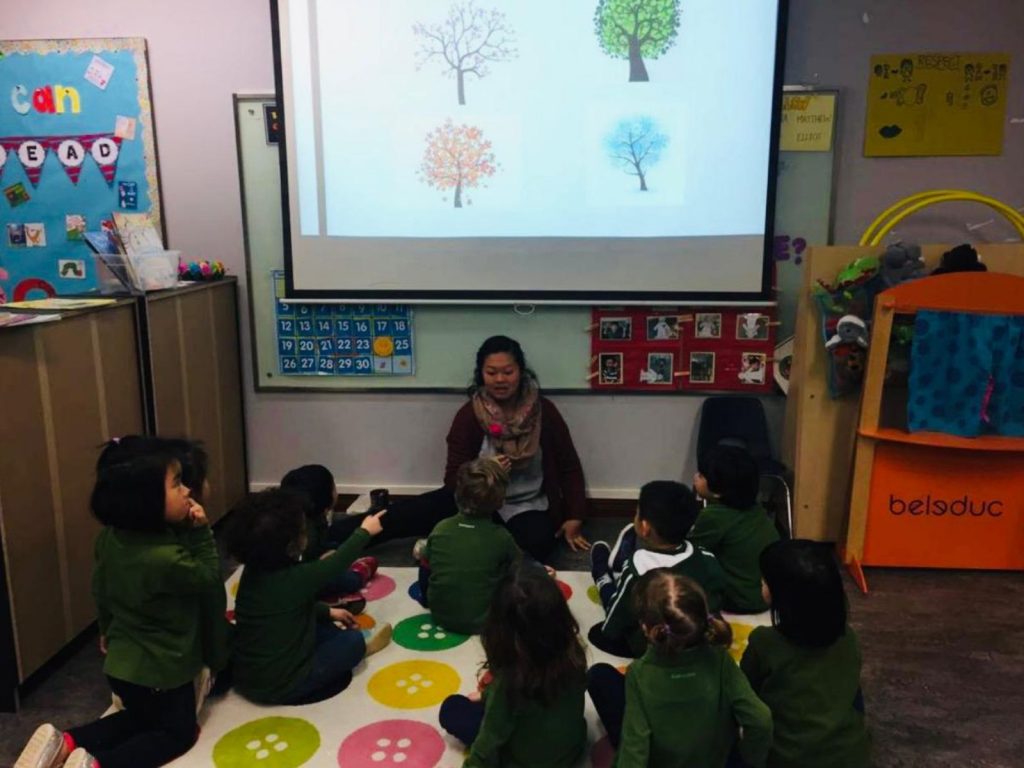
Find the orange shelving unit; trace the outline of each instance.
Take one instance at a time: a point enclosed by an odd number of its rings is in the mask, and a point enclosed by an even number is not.
[[[863,566],[884,566],[1024,570],[1024,438],[993,436],[970,438],[931,432],[908,432],[900,420],[899,393],[886,390],[886,370],[894,322],[899,315],[912,315],[921,309],[985,314],[1024,315],[1024,277],[995,273],[963,273],[938,276],[907,283],[880,294],[876,302],[869,358],[865,377],[856,442],[848,525],[843,558],[861,589],[868,591]]]

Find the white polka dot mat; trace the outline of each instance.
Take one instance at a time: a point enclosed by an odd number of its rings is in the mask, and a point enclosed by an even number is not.
[[[461,636],[435,624],[428,613],[408,595],[417,573],[411,568],[384,568],[367,591],[368,603],[360,623],[367,635],[377,625],[390,621],[395,628],[395,642],[355,668],[353,681],[345,691],[326,701],[299,707],[275,707],[252,704],[233,691],[206,704],[200,715],[201,735],[193,749],[170,765],[176,768],[364,768],[382,767],[424,768],[461,766],[465,756],[464,745],[442,731],[437,720],[440,704],[450,693],[467,693],[475,689],[475,676],[484,657],[478,638]],[[584,637],[591,626],[603,618],[588,572],[560,572],[558,576]],[[589,745],[585,765],[607,768],[614,757],[588,697],[587,712]],[[767,616],[743,617],[733,624],[736,638],[733,650],[738,659],[752,626],[768,623]],[[590,648],[587,655],[591,664],[603,661],[622,667],[627,661]],[[232,610],[239,571],[227,582],[228,608]]]

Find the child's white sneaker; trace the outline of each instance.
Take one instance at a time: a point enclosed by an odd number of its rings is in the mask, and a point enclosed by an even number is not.
[[[76,748],[70,755],[64,764],[64,768],[99,768],[99,764],[93,756],[81,748]]]
[[[52,725],[47,723],[39,726],[26,744],[15,763],[13,768],[56,768],[64,764],[67,753],[65,747],[64,734]]]

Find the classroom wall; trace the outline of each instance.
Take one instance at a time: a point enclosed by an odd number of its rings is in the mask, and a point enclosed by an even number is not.
[[[170,3],[159,0],[72,2],[65,0],[37,0],[5,15],[2,35],[6,38],[141,36],[148,39],[161,176],[169,244],[190,256],[222,259],[233,273],[244,276],[244,256],[231,98],[233,92],[270,92],[273,84],[268,3],[263,0],[180,0]],[[791,0],[786,83],[805,82],[841,88],[840,159],[836,199],[836,242],[853,242],[878,211],[907,193],[942,186],[961,186],[989,193],[1022,207],[1022,123],[1007,125],[1005,154],[1002,158],[868,159],[860,157],[868,56],[874,52],[933,50],[1003,50],[1012,54],[1009,118],[1022,115],[1024,3],[1014,0],[924,0],[841,2]],[[333,467],[342,486],[356,490],[377,485],[428,487],[438,482],[443,462],[443,435],[462,398],[456,395],[404,394],[254,394],[247,375],[246,388],[250,477],[255,484],[274,482],[294,463],[317,460]],[[639,484],[654,477],[688,477],[692,470],[698,397],[571,395],[554,398],[571,425],[593,496],[629,496]],[[990,219],[986,209],[949,207],[918,216],[899,233],[934,242],[965,237],[964,222]],[[783,403],[773,398],[767,401],[771,429],[778,436]],[[978,238],[1002,239],[1012,234],[998,223],[974,231]],[[245,370],[249,372],[248,330],[243,322]]]

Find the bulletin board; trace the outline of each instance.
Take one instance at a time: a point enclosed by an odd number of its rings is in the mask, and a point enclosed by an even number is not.
[[[156,150],[145,39],[137,38],[100,39],[0,41],[0,185],[4,196],[0,204],[0,291],[7,300],[87,292],[97,287],[94,259],[81,234],[112,227],[112,211],[148,213],[162,231]]]
[[[921,156],[1000,155],[1002,150],[1010,56],[1000,53],[958,53],[942,52],[877,55],[871,57],[869,79],[864,152],[865,156]]]
[[[752,394],[767,394],[773,390],[772,367],[776,322],[774,305],[734,307],[725,306],[649,307],[598,307],[593,309],[592,328],[591,386],[598,391],[619,391],[744,392]]]
[[[264,94],[234,96],[237,143],[247,260],[247,275],[255,389],[262,391],[324,390],[427,391],[464,389],[470,382],[473,359],[480,343],[489,335],[504,334],[519,340],[546,391],[593,391],[591,338],[592,308],[583,306],[496,306],[414,305],[415,374],[407,376],[283,376],[280,371],[273,279],[273,271],[283,269],[283,244],[278,150],[264,108],[274,106],[273,95]],[[775,269],[779,291],[772,334],[780,340],[791,334],[807,247],[830,242],[834,157],[839,138],[835,136],[827,149],[780,152],[778,160],[775,236]],[[787,87],[787,92],[830,94],[827,112],[837,125],[838,99],[836,91]],[[681,392],[690,388],[651,388],[653,392]],[[732,307],[732,315],[748,310]]]

